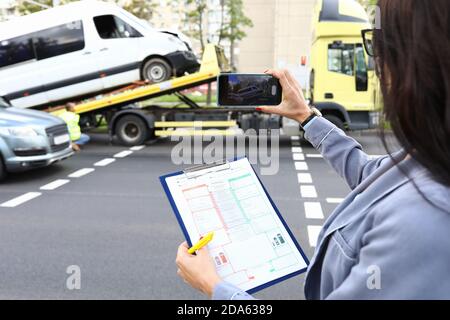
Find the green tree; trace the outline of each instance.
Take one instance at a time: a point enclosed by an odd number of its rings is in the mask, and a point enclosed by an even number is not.
[[[154,0],[128,0],[123,7],[123,8],[137,17],[147,21],[151,19],[156,11],[157,5]]]
[[[219,31],[219,46],[222,40],[228,40],[230,44],[230,50],[229,54],[231,67],[235,70],[235,59],[234,50],[236,43],[246,37],[245,28],[254,27],[251,19],[246,16],[243,10],[243,0],[221,0],[221,9],[223,13],[222,18],[221,27]]]
[[[207,0],[186,0],[186,4],[188,8],[185,17],[185,22],[189,27],[187,34],[200,42],[202,53],[205,48],[205,39],[204,28],[205,18],[208,13]]]
[[[24,15],[44,10],[53,6],[55,1],[51,0],[33,0],[29,1],[25,0],[21,0],[19,1],[18,2],[17,8],[18,10],[20,15]],[[60,0],[57,2],[61,5],[74,1],[76,0]]]
[[[145,20],[150,20],[155,12],[157,5],[154,0],[129,0],[125,2],[119,0],[115,0],[116,3],[121,6],[126,10],[138,17]],[[59,5],[63,5],[77,0],[19,0],[18,3],[18,10],[21,15],[24,15],[36,12],[52,7],[56,4]]]

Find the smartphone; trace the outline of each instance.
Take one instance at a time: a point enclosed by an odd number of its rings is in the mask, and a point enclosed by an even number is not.
[[[270,75],[264,74],[220,74],[218,77],[218,104],[221,106],[254,106],[279,105],[282,100],[282,89],[278,79]]]

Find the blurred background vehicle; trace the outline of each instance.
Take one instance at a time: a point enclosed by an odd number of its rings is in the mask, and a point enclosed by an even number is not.
[[[68,4],[20,17],[0,24],[0,95],[8,99],[16,107],[35,107],[43,105],[49,105],[109,89],[139,80],[147,80],[151,82],[162,82],[174,76],[180,76],[188,72],[196,72],[199,67],[199,62],[186,40],[181,40],[177,33],[157,30],[152,28],[130,13],[111,3],[92,1],[86,2],[82,1]]]
[[[50,165],[54,163],[65,159],[73,155],[67,125],[60,119],[45,112],[11,107],[8,102],[0,97],[0,180],[4,178],[8,172],[17,172]]]
[[[378,83],[374,70],[374,60],[365,53],[362,41],[361,30],[371,28],[367,13],[360,4],[352,0],[322,0],[317,2],[313,19],[313,35],[311,51],[311,68],[309,92],[312,103],[323,113],[324,117],[343,130],[361,130],[375,128],[379,123],[379,112],[376,101],[376,91]]]

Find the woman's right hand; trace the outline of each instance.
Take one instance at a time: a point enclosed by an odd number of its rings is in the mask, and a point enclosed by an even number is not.
[[[256,108],[257,111],[261,111],[267,113],[275,114],[295,120],[302,124],[311,114],[311,110],[306,102],[300,85],[288,70],[272,70],[270,69],[264,72],[273,76],[279,80],[283,91],[283,99],[281,104],[277,106],[265,106]]]

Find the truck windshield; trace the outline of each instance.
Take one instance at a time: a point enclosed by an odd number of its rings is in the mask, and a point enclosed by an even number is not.
[[[328,70],[332,72],[336,72],[350,76],[354,76],[354,52],[355,44],[337,44],[333,43],[328,46]]]

